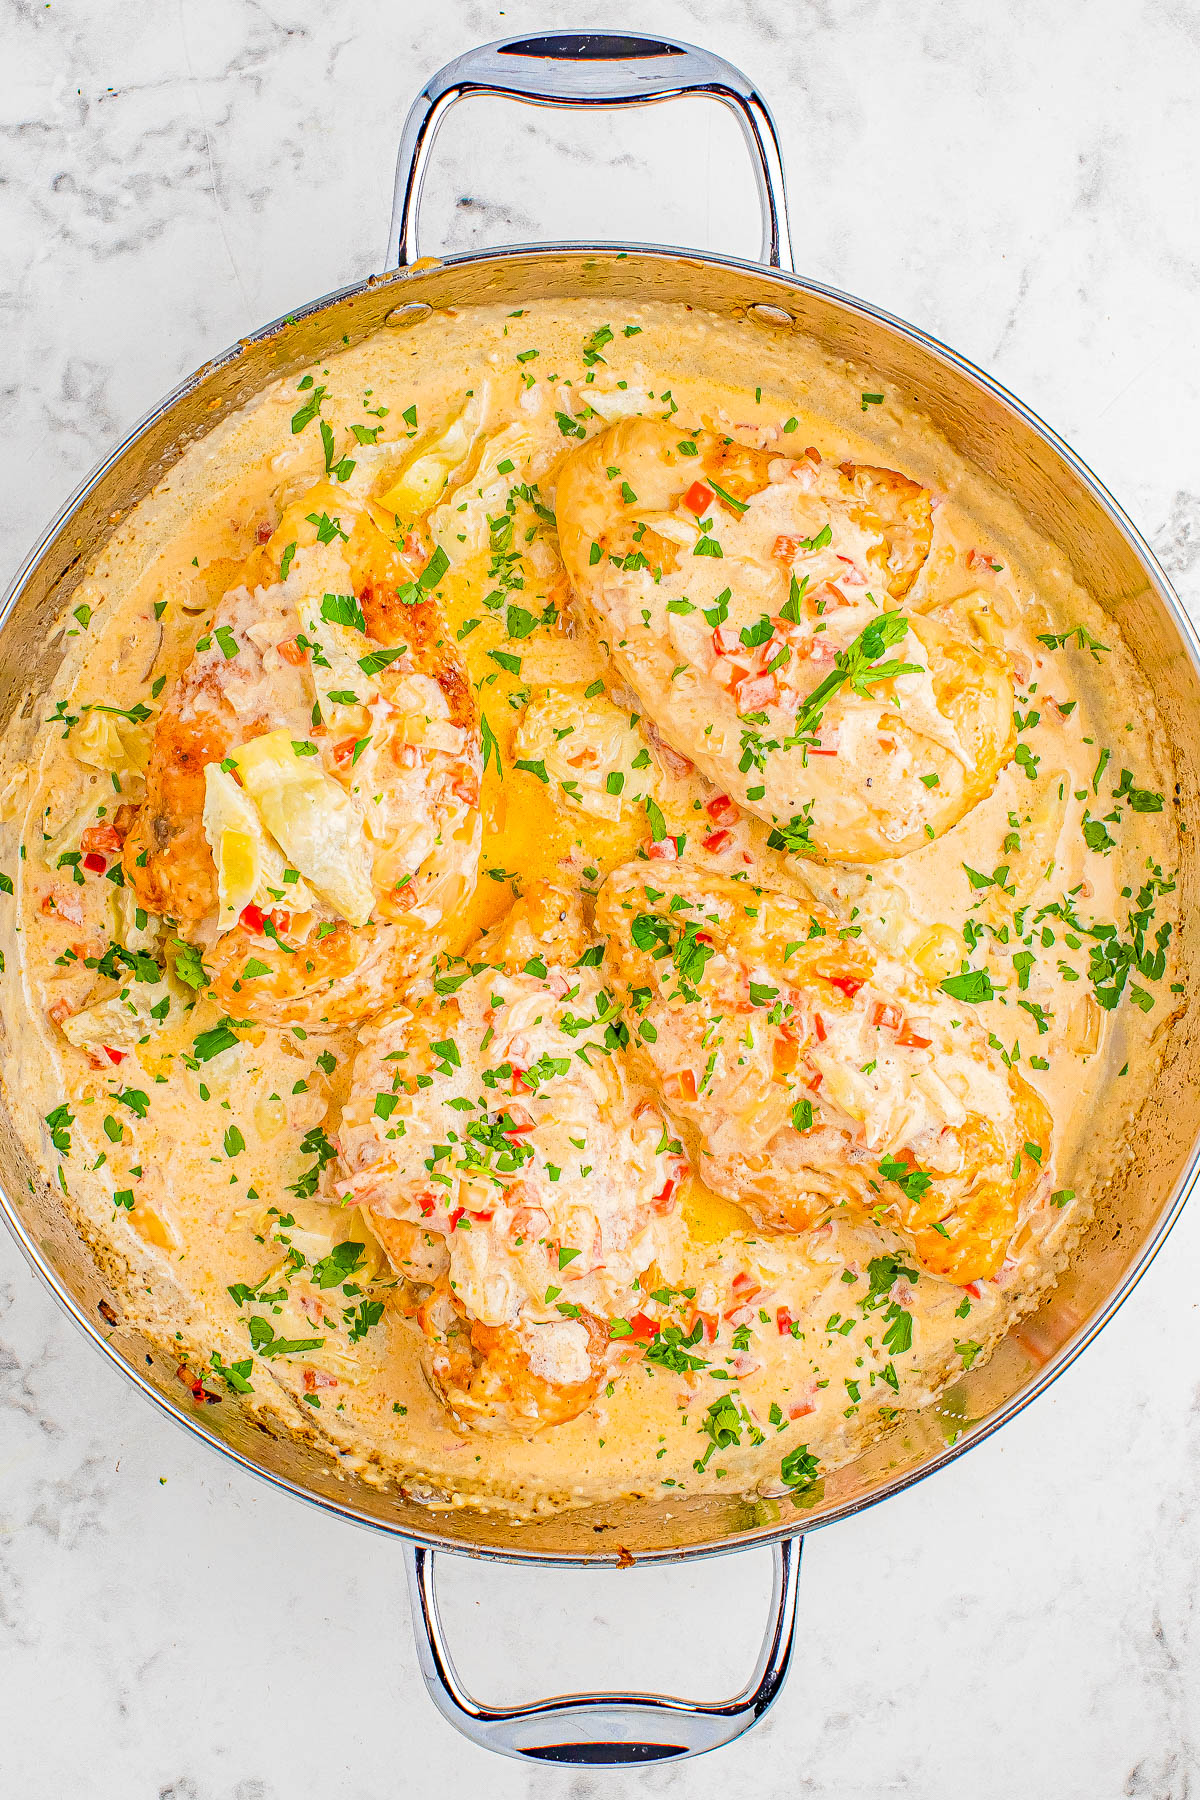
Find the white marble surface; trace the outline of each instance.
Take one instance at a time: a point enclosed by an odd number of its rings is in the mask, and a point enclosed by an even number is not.
[[[1186,598],[1200,607],[1200,135],[1200,6],[1189,0],[577,0],[355,0],[0,0],[0,252],[3,562],[14,565],[44,520],[102,451],[186,370],[251,326],[369,270],[382,258],[395,140],[408,95],[433,68],[478,40],[550,25],[638,25],[705,42],[755,74],[775,107],[789,164],[799,266],[927,326],[997,373],[1079,447],[1154,540]],[[277,1496],[175,1432],[90,1350],[0,1240],[0,1789],[15,1800],[381,1800],[411,1793],[545,1797],[658,1795],[1029,1800],[1186,1799],[1199,1782],[1200,1214],[1194,1207],[1117,1321],[1039,1405],[935,1481],[808,1543],[797,1659],[786,1697],[754,1737],[689,1768],[576,1775],[491,1761],[442,1726],[419,1689],[396,1548]],[[448,129],[428,206],[428,248],[551,232],[672,238],[753,252],[748,185],[728,126],[661,113],[579,135],[556,117],[482,108]],[[618,1678],[717,1691],[748,1663],[763,1598],[761,1561],[726,1561],[679,1571],[544,1579],[458,1567],[448,1583],[467,1673],[497,1695],[533,1694],[547,1680]]]

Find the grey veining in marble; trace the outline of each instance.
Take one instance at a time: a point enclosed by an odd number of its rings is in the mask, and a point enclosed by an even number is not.
[[[798,266],[919,322],[1000,376],[1079,448],[1149,533],[1188,602],[1200,609],[1200,7],[1195,0],[542,0],[171,0],[0,0],[0,258],[3,558],[10,566],[98,455],[188,369],[253,325],[370,270],[382,258],[395,142],[408,97],[432,69],[477,40],[553,25],[641,26],[703,42],[753,73],[774,105],[789,166]],[[776,1800],[1187,1799],[1199,1786],[1200,1215],[1194,1208],[1113,1326],[1037,1407],[935,1481],[808,1543],[797,1659],[786,1696],[758,1734],[697,1766],[587,1776],[488,1761],[439,1723],[419,1688],[396,1549],[278,1497],[176,1433],[82,1342],[0,1240],[0,1793],[21,1800],[381,1800],[417,1793],[565,1800],[761,1795]],[[550,234],[661,238],[753,253],[749,182],[729,121],[696,106],[588,126],[482,103],[448,125],[429,186],[425,243],[432,250]],[[766,1579],[759,1560],[551,1580],[456,1566],[445,1584],[468,1675],[497,1697],[533,1694],[548,1678],[732,1688],[751,1659]]]

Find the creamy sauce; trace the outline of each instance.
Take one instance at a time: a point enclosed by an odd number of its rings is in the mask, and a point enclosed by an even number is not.
[[[74,1218],[128,1261],[130,1313],[211,1390],[270,1410],[375,1476],[439,1505],[487,1505],[525,1514],[621,1494],[780,1493],[844,1462],[993,1348],[1059,1270],[1090,1204],[1090,1168],[1139,1104],[1153,1075],[1152,1030],[1170,1008],[1174,967],[1131,974],[1115,1006],[1098,1005],[1085,925],[1113,923],[1123,944],[1146,882],[1144,952],[1171,918],[1174,821],[1152,798],[1173,791],[1169,755],[1150,697],[1112,623],[998,494],[873,377],[759,330],[651,304],[615,314],[567,303],[431,318],[407,333],[386,332],[312,370],[313,382],[276,384],[190,452],[120,529],[57,628],[65,658],[53,694],[10,728],[4,770],[6,908],[6,1096],[32,1148],[60,1178]],[[869,865],[809,864],[768,847],[766,828],[743,816],[736,845],[756,880],[787,890],[801,882],[864,939],[938,982],[967,963],[995,984],[976,1016],[1050,1109],[1054,1142],[998,1275],[967,1287],[920,1273],[888,1227],[837,1219],[799,1236],[772,1234],[690,1176],[680,1198],[686,1229],[668,1280],[706,1321],[693,1369],[634,1359],[582,1415],[532,1436],[484,1434],[457,1425],[423,1376],[409,1302],[363,1216],[332,1204],[320,1146],[336,1136],[359,1032],[239,1024],[218,1037],[223,1009],[172,975],[138,983],[137,955],[173,960],[106,873],[114,859],[79,843],[138,789],[146,726],[265,531],[326,466],[315,419],[293,428],[315,381],[341,456],[354,457],[352,427],[414,444],[486,393],[487,427],[522,440],[541,508],[553,509],[556,468],[579,434],[631,413],[734,432],[747,443],[895,468],[934,492],[933,546],[904,608],[1008,653],[1016,674],[1019,755],[961,823],[913,854]],[[447,948],[464,951],[540,876],[592,897],[610,872],[650,844],[647,806],[632,799],[647,722],[607,718],[601,765],[628,777],[581,806],[560,733],[586,729],[587,690],[612,678],[598,640],[572,609],[549,513],[520,500],[510,545],[472,505],[441,593],[495,749],[485,760],[478,885],[454,920]],[[710,785],[658,756],[651,794],[669,835],[702,836]],[[121,990],[137,1002],[98,1048],[68,1042],[71,1017]],[[881,1289],[870,1265],[891,1254],[901,1272]],[[95,968],[113,940],[129,955]]]

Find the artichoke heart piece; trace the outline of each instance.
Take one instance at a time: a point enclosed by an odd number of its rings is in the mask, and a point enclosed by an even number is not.
[[[133,981],[118,994],[97,1003],[65,1019],[61,1028],[64,1036],[73,1046],[94,1052],[105,1047],[129,1050],[159,1028],[169,1009],[170,991],[164,981],[150,983]]]
[[[136,776],[144,773],[149,755],[149,742],[146,732],[138,725],[121,722],[112,714],[90,706],[70,731],[68,742],[72,756],[83,765],[119,775]]]
[[[401,518],[415,518],[427,512],[440,498],[450,478],[466,461],[478,432],[479,408],[470,402],[438,435],[428,442],[405,466],[396,480],[379,497],[380,503]]]
[[[452,565],[488,549],[491,535],[490,520],[504,512],[514,486],[528,480],[534,441],[529,428],[516,421],[481,443],[467,477],[455,471],[443,500],[428,517],[430,530]]]
[[[312,893],[303,881],[285,882],[286,859],[278,847],[268,836],[261,818],[247,792],[216,762],[205,766],[206,791],[203,818],[204,829],[218,875],[218,933],[232,929],[246,905],[254,903],[266,910],[286,902],[289,910],[309,911],[314,903]]]
[[[231,752],[231,758],[258,815],[287,858],[323,900],[354,927],[366,925],[376,901],[371,877],[372,861],[361,818],[346,792],[321,766],[317,757],[298,757],[286,729],[255,737]]]

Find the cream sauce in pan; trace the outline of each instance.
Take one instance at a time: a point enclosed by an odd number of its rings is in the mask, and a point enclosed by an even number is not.
[[[6,1088],[15,1117],[84,1231],[127,1261],[129,1311],[177,1355],[185,1382],[272,1412],[371,1474],[432,1502],[529,1513],[621,1494],[801,1493],[988,1353],[1060,1269],[1089,1206],[1091,1171],[1145,1094],[1153,1073],[1152,1032],[1172,1007],[1172,768],[1150,697],[1112,623],[1020,519],[1019,498],[996,493],[868,371],[829,362],[801,340],[656,304],[622,309],[567,303],[440,316],[372,339],[268,390],[196,447],[121,527],[55,629],[65,655],[55,688],[10,728],[4,760]],[[1000,1090],[1019,1074],[1049,1114],[1045,1138],[1017,1152],[1018,1215],[992,1270],[964,1285],[917,1260],[898,1207],[835,1206],[794,1232],[691,1175],[705,1123],[652,1064],[617,1047],[610,1086],[585,1096],[604,1158],[543,1180],[539,1204],[607,1208],[628,1184],[622,1255],[578,1257],[557,1224],[524,1261],[477,1198],[472,1245],[431,1206],[424,1216],[354,1169],[410,1155],[394,1124],[418,1117],[450,1066],[435,1045],[460,1034],[462,1072],[491,1021],[543,1019],[538,954],[484,977],[518,896],[537,924],[547,882],[573,900],[577,945],[593,943],[596,896],[617,867],[649,882],[681,839],[687,865],[794,896],[850,954],[857,945],[928,996]],[[581,605],[561,564],[553,507],[563,459],[630,416],[669,421],[681,445],[707,437],[769,452],[780,480],[811,444],[821,462],[896,471],[930,493],[931,541],[899,609],[968,645],[1012,677],[1017,747],[979,804],[912,854],[859,863],[810,860],[722,792],[656,731],[650,664],[610,659],[605,617],[653,567]],[[268,688],[293,640],[267,616],[356,581],[354,521],[376,517],[420,603],[445,608],[427,669],[360,695],[308,663],[326,708],[302,770],[305,830],[363,738],[415,731],[419,759],[393,792],[414,876],[386,863],[386,900],[414,881],[416,921],[395,903],[333,1029],[308,1002],[291,1004],[294,951],[257,932],[264,973],[238,976],[239,926],[162,925],[117,878],[156,727],[185,670],[223,641]],[[247,878],[217,817],[188,840],[201,862],[223,844],[231,893],[304,858],[314,957],[347,938],[347,907],[371,908],[371,872],[335,792],[328,839],[297,836]],[[565,1326],[537,1379],[584,1386],[556,1411],[536,1382],[517,1401],[501,1368],[484,1403],[467,1402],[447,1344],[520,1290],[526,1328]],[[698,464],[699,504],[644,523],[687,562],[648,597],[679,592],[702,516],[714,537],[760,515],[715,499]],[[842,826],[867,802],[861,717],[838,799]],[[605,1010],[618,976],[612,964],[584,963],[571,1004]],[[410,695],[457,667],[470,687],[466,712]],[[305,732],[304,716],[267,698],[244,734]],[[698,601],[709,606],[723,563],[707,553],[695,563]],[[408,1057],[433,1071],[422,1088],[386,1076]],[[217,799],[238,807],[235,749]],[[750,587],[775,581],[767,537]],[[339,655],[366,648],[338,616]],[[565,1127],[529,1098],[535,1132]],[[426,789],[444,810],[422,836]],[[577,1319],[606,1320],[598,1350]],[[911,708],[933,705],[910,675]],[[222,957],[233,973],[197,986]]]

